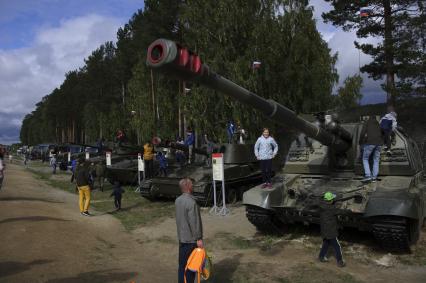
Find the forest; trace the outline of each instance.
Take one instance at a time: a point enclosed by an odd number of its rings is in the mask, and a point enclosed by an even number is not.
[[[155,136],[171,139],[184,135],[186,127],[191,127],[199,135],[206,133],[218,141],[225,141],[226,123],[231,120],[242,125],[252,140],[264,126],[275,127],[258,113],[220,94],[188,82],[175,80],[154,72],[145,66],[147,46],[157,38],[168,38],[187,46],[199,54],[202,60],[218,73],[263,97],[275,100],[298,113],[312,113],[338,107],[355,107],[361,96],[362,78],[358,75],[345,79],[345,85],[335,91],[339,76],[336,69],[338,54],[333,54],[317,29],[312,7],[308,0],[223,0],[211,1],[189,0],[146,0],[143,9],[137,11],[127,23],[117,31],[117,41],[105,42],[84,59],[84,67],[68,71],[62,84],[36,104],[35,110],[25,116],[20,133],[21,142],[30,145],[45,142],[63,143],[67,142],[92,143],[101,138],[112,140],[119,129],[125,132],[130,142],[140,144]],[[390,102],[408,96],[425,95],[426,75],[426,31],[425,9],[423,1],[408,0],[360,1],[324,1],[332,3],[334,9],[323,16],[325,20],[345,29],[358,28],[359,38],[374,35],[383,37],[383,41],[376,46],[355,43],[360,50],[375,59],[361,69],[375,79],[387,78],[384,87]],[[367,21],[359,16],[360,9],[368,4],[371,8],[370,25],[365,27]],[[386,15],[386,3],[398,2],[399,8]],[[389,17],[397,28],[387,26]]]

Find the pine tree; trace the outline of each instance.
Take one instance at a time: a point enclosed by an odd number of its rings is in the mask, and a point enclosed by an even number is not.
[[[426,18],[424,1],[414,0],[358,0],[354,1],[340,0],[324,0],[331,3],[334,9],[327,13],[323,14],[323,18],[334,25],[342,27],[344,31],[356,30],[359,38],[371,37],[380,40],[377,45],[355,42],[355,46],[366,54],[373,57],[373,61],[360,69],[366,73],[375,80],[381,79],[386,75],[386,83],[382,86],[387,93],[388,104],[394,104],[396,98],[401,92],[424,91],[425,83],[424,77],[425,71],[425,34],[424,30]]]

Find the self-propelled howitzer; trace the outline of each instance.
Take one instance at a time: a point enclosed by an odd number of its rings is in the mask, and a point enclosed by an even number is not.
[[[380,174],[377,182],[365,184],[361,183],[364,173],[359,142],[363,123],[359,121],[340,124],[329,116],[319,119],[317,123],[311,123],[300,117],[289,109],[272,100],[267,100],[226,79],[212,71],[208,66],[203,64],[198,56],[187,49],[171,41],[158,39],[149,46],[147,57],[148,66],[185,81],[193,81],[223,93],[259,111],[276,123],[293,132],[300,134],[290,147],[283,170],[275,175],[272,188],[254,187],[244,193],[243,202],[246,207],[248,220],[261,231],[280,231],[281,226],[296,222],[308,223],[319,223],[319,214],[315,207],[327,190],[337,194],[341,200],[338,205],[340,211],[339,224],[344,227],[351,227],[371,232],[383,247],[391,251],[407,250],[413,244],[417,242],[426,212],[426,185],[423,178],[423,168],[418,148],[415,142],[402,131],[395,131],[395,142],[390,155],[382,151],[379,170]]]

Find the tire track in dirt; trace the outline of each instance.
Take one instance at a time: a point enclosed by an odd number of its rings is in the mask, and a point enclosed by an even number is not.
[[[118,220],[108,214],[90,217],[81,216],[78,209],[77,196],[50,187],[27,171],[23,167],[11,164],[7,166],[6,174],[2,190],[0,192],[0,282],[43,282],[56,283],[79,282],[161,282],[173,282],[175,278],[175,267],[171,265],[160,264],[160,256],[136,241],[135,237],[126,231]]]

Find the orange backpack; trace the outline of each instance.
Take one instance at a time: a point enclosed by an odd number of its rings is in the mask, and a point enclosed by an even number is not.
[[[185,274],[184,278],[186,283],[186,272],[187,270],[198,273],[197,274],[197,282],[199,283],[202,276],[203,280],[207,280],[210,276],[211,263],[210,259],[207,255],[205,249],[201,248],[195,248],[188,259],[187,264],[185,270]]]

